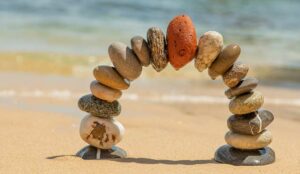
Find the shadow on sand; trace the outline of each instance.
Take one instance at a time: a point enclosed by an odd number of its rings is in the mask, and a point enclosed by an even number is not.
[[[156,164],[175,165],[191,165],[208,164],[219,164],[212,159],[204,160],[166,160],[160,159],[142,158],[132,158],[128,157],[130,158],[116,159],[103,159],[106,160],[123,163],[128,163],[147,164]],[[68,157],[78,157],[75,155],[55,155],[57,156],[52,156],[46,157],[46,159],[53,160]]]

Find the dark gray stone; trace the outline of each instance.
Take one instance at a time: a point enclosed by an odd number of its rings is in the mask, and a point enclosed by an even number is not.
[[[236,149],[228,145],[223,145],[216,151],[215,156],[215,161],[222,163],[240,166],[255,166],[271,164],[271,163],[275,162],[275,153],[271,148],[267,147],[261,149],[253,150],[244,150]]]
[[[108,102],[104,100],[99,99],[96,97],[90,94],[83,96],[79,99],[78,103],[78,107],[83,111],[87,112],[94,116],[105,118],[108,118],[119,115],[121,111],[121,106],[118,101]]]
[[[230,88],[229,89],[225,91],[225,96],[226,94],[227,98],[231,99],[236,96],[240,96],[239,95],[247,93],[251,91],[256,88],[258,84],[258,80],[257,79],[252,77],[248,77],[248,78],[241,80],[241,81],[236,87]]]
[[[95,147],[89,145],[85,147],[78,152],[77,151],[76,156],[80,157],[85,160],[93,160],[108,159],[121,158],[125,158],[127,155],[126,151],[118,147],[114,146],[113,145],[112,149],[99,149]]]
[[[274,118],[273,114],[269,111],[261,109],[256,112],[248,113],[250,114],[240,115],[233,115],[228,118],[227,123],[228,128],[233,132],[243,134],[252,135],[256,135],[263,131],[274,119]]]

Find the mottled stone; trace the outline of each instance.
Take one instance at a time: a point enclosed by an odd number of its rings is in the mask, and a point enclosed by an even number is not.
[[[179,15],[172,19],[168,26],[167,33],[167,43],[169,59],[171,65],[177,70],[178,70],[192,60],[195,56],[197,48],[197,40],[196,31],[193,23],[190,17],[186,15]]]
[[[238,85],[243,78],[247,75],[249,68],[247,65],[240,62],[236,62],[227,72],[223,74],[223,80],[225,84],[226,85],[230,88],[232,88]]]
[[[112,102],[120,98],[122,94],[123,93],[119,90],[111,88],[101,84],[97,81],[92,81],[90,85],[90,89],[92,94],[96,97],[100,99],[105,100],[109,102]]]
[[[95,147],[102,149],[110,149],[119,142],[120,142],[123,136],[125,130],[122,124],[119,122],[113,119],[101,118],[90,115],[85,116],[81,121],[80,128],[80,137],[87,143]]]
[[[226,46],[220,53],[216,59],[211,65],[208,70],[208,73],[212,80],[216,79],[217,76],[222,75],[227,71],[228,71],[231,66],[232,66],[239,56],[241,51],[241,48],[237,44],[233,44]]]
[[[217,150],[215,154],[215,158],[214,158],[217,162],[222,163],[240,166],[254,166],[267,165],[272,163],[275,162],[275,153],[271,148],[267,147],[259,149],[253,150],[244,150],[236,149],[228,145],[223,145],[225,146],[222,146]]]
[[[121,106],[118,101],[108,102],[104,100],[99,99],[96,97],[90,94],[83,96],[79,99],[78,103],[78,107],[83,111],[87,112],[95,116],[99,117],[108,118],[119,115],[121,111]]]
[[[148,29],[147,36],[148,46],[150,50],[150,56],[151,54],[150,61],[150,62],[154,69],[158,72],[162,71],[167,65],[169,60],[168,59],[168,55],[167,53],[165,37],[163,32],[160,28],[156,27],[151,27],[153,28]]]
[[[205,33],[200,37],[198,45],[198,51],[197,55],[195,59],[195,67],[201,72],[205,70],[206,68],[210,67],[213,62],[217,57],[221,51],[223,46],[223,36],[219,33],[215,31],[209,31]]]
[[[259,92],[249,92],[251,93],[244,94],[237,97],[236,97],[230,101],[229,105],[229,109],[233,114],[242,115],[240,114],[245,114],[257,111],[263,104],[264,103],[264,99],[263,95]]]
[[[110,149],[101,149],[88,145],[80,150],[80,151],[76,153],[76,157],[77,156],[85,160],[92,160],[109,159],[122,158],[126,158],[127,154],[126,151],[118,147],[114,146]]]
[[[241,95],[247,93],[251,92],[252,90],[256,88],[258,84],[258,80],[257,79],[252,77],[248,77],[248,78],[241,80],[239,84],[236,87],[230,88],[225,91],[225,96],[226,94],[227,98],[232,99],[233,97]]]
[[[225,139],[226,143],[230,145],[235,148],[239,149],[250,150],[255,149],[259,149],[268,146],[272,141],[272,135],[270,131],[266,130],[265,130],[260,133],[256,135],[247,135],[235,133],[231,131],[227,132],[226,136],[225,134]]]
[[[139,77],[142,71],[142,67],[138,59],[132,50],[124,44],[120,42],[114,42],[108,47],[109,56],[114,66],[119,73],[126,79],[131,81]]]
[[[94,68],[93,73],[94,76],[97,81],[104,85],[112,88],[115,89],[121,90],[128,89],[130,85],[129,81],[125,80],[117,71],[114,67],[102,65]]]
[[[148,47],[148,45],[146,41],[143,37],[139,36],[134,36],[131,40],[131,47],[134,52],[137,56],[139,60],[142,65],[147,67],[150,63],[150,51]]]
[[[253,112],[248,114],[242,115],[232,115],[232,116],[228,118],[227,123],[228,127],[231,131],[236,133],[252,135],[256,135],[263,131],[274,119],[274,117],[272,113],[266,110],[261,109],[256,112]]]

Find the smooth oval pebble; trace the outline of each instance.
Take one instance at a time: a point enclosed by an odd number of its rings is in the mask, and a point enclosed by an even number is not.
[[[99,99],[96,97],[90,94],[83,96],[79,99],[78,103],[78,107],[83,111],[87,112],[95,116],[106,118],[108,118],[119,115],[121,111],[121,106],[118,101],[108,102],[104,100]]]
[[[127,154],[126,151],[116,146],[114,146],[110,149],[101,149],[94,147],[90,145],[88,145],[76,153],[76,157],[77,156],[85,160],[94,160],[107,159],[124,158],[128,155]]]
[[[92,81],[90,85],[90,89],[92,94],[96,97],[100,99],[105,100],[109,102],[115,101],[116,100],[120,98],[122,94],[123,93],[119,90],[108,87],[101,84],[97,81]]]
[[[228,164],[239,166],[254,166],[267,165],[272,163],[275,162],[275,153],[271,148],[267,147],[261,149],[253,150],[242,150],[236,149],[228,145],[223,145],[216,151],[214,159],[218,162]]]
[[[263,131],[274,119],[274,117],[272,113],[266,110],[261,109],[256,112],[248,113],[250,114],[240,115],[233,115],[228,118],[227,123],[228,128],[233,132],[243,134],[252,135],[256,135]]]
[[[154,69],[158,72],[162,71],[167,65],[169,60],[168,61],[168,56],[167,54],[165,37],[163,32],[160,28],[156,27],[151,27],[153,28],[149,28],[147,34],[147,38],[148,46],[150,50],[150,62]]]
[[[180,15],[172,19],[172,20],[169,24],[167,30],[167,43],[169,59],[171,65],[177,70],[178,70],[189,62],[194,58],[197,48],[197,38],[195,28],[193,23],[190,17],[186,15]]]
[[[225,139],[226,143],[237,149],[250,150],[263,148],[269,145],[272,141],[272,135],[270,131],[266,130],[265,130],[259,134],[255,135],[247,135],[235,133],[231,131],[227,132],[226,136],[225,134]]]
[[[148,47],[148,45],[146,41],[143,37],[139,36],[134,36],[131,40],[131,47],[134,52],[137,56],[140,62],[143,66],[148,66],[150,63],[150,51]]]
[[[221,51],[223,46],[223,36],[219,33],[215,31],[209,31],[205,33],[200,37],[198,45],[198,50],[197,55],[195,59],[195,67],[201,72],[203,71],[210,66],[217,57]]]
[[[236,62],[224,75],[223,73],[223,80],[225,84],[226,85],[230,88],[232,88],[238,85],[243,78],[247,75],[249,68],[247,65],[240,62]]]
[[[236,96],[250,92],[257,87],[258,83],[258,81],[257,79],[252,77],[248,77],[248,78],[241,80],[241,81],[236,87],[230,88],[229,89],[225,91],[225,95],[226,95],[228,99],[231,99]]]
[[[138,58],[137,58],[132,50],[124,44],[120,42],[114,42],[108,47],[109,56],[114,66],[119,73],[126,79],[131,81],[139,77],[142,71],[142,67],[140,63],[139,62]]]
[[[208,70],[208,73],[212,80],[216,79],[217,76],[222,75],[232,66],[239,56],[241,51],[240,46],[236,44],[232,44],[227,46],[220,52],[216,59],[211,65]]]
[[[115,89],[121,90],[128,89],[130,85],[129,81],[125,80],[117,71],[114,67],[102,65],[94,68],[93,73],[94,76],[97,81],[104,85],[112,88]]]
[[[245,114],[257,111],[263,104],[264,102],[264,98],[260,92],[250,92],[252,93],[242,95],[235,98],[230,101],[229,106],[229,110],[234,114],[239,114],[237,115]]]
[[[121,123],[113,119],[106,119],[97,117],[90,115],[88,115],[82,119],[80,125],[80,137],[87,143],[95,147],[102,149],[110,149],[116,144],[121,141],[122,138],[125,130]]]

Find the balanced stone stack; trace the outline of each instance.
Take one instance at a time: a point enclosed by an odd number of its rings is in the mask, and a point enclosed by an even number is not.
[[[246,77],[249,69],[247,65],[236,61],[240,54],[241,50],[239,46],[235,44],[228,45],[223,50],[223,36],[219,33],[215,31],[208,31],[201,36],[197,45],[196,30],[190,17],[186,15],[181,15],[175,17],[168,25],[166,38],[161,28],[155,27],[150,28],[147,33],[147,42],[142,36],[136,36],[131,39],[131,49],[121,42],[116,42],[110,45],[108,49],[109,56],[114,67],[110,66],[99,66],[94,69],[94,74],[95,80],[90,83],[91,94],[80,97],[78,104],[80,109],[89,113],[81,122],[80,131],[80,137],[90,145],[77,152],[77,155],[85,159],[122,158],[126,157],[126,151],[114,145],[120,142],[124,133],[124,127],[114,117],[120,114],[121,107],[118,101],[122,94],[122,90],[129,88],[131,82],[139,77],[142,71],[142,66],[146,67],[151,64],[154,69],[159,72],[166,68],[169,62],[177,71],[195,58],[194,63],[196,68],[201,72],[208,68],[208,74],[213,80],[222,75],[224,83],[230,88],[225,93],[228,98],[232,99],[229,106],[230,110],[234,115],[228,119],[228,126],[230,130],[226,135],[225,139],[228,144],[219,148],[215,154],[215,161],[237,165],[262,165],[272,163],[275,159],[275,155],[271,148],[266,147],[272,140],[271,133],[265,129],[273,120],[273,114],[266,110],[260,109],[263,103],[263,96],[258,92],[252,91],[256,88],[258,81],[254,78]]]
[[[273,114],[270,112],[261,108],[264,102],[264,97],[260,92],[254,91],[258,84],[258,80],[252,77],[246,77],[249,69],[247,65],[240,62],[235,62],[239,56],[241,51],[240,47],[235,44],[230,44],[217,54],[209,54],[214,56],[217,55],[214,61],[209,67],[208,72],[211,78],[215,80],[217,76],[221,75],[225,84],[229,89],[225,91],[225,94],[230,101],[229,108],[230,112],[234,114],[228,118],[227,124],[230,131],[225,136],[225,140],[228,145],[225,145],[219,148],[215,154],[215,160],[222,163],[226,163],[236,165],[264,165],[272,163],[275,161],[275,154],[273,150],[267,146],[271,143],[272,139],[271,132],[265,129],[274,119]],[[211,34],[205,33],[203,37]],[[217,46],[215,50],[220,50]],[[205,52],[205,48],[203,48],[203,52]]]
[[[95,68],[93,72],[95,79],[90,85],[91,94],[86,95],[80,98],[78,102],[79,108],[84,111],[90,114],[82,119],[80,127],[80,136],[89,145],[78,152],[77,155],[84,159],[122,158],[126,157],[126,151],[116,146],[115,145],[122,140],[124,132],[124,126],[114,118],[120,114],[121,110],[121,105],[117,100],[122,96],[122,90],[129,89],[130,82],[140,76],[142,69],[142,65],[147,66],[150,64],[149,55],[149,51],[147,45],[142,37],[137,36],[132,39],[132,49],[128,48],[124,43],[116,42],[110,45],[108,50],[110,58],[114,67],[102,65]]]

